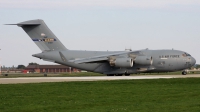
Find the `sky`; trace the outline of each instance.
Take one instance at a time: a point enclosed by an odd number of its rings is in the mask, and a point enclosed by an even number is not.
[[[22,64],[26,66],[31,62],[35,62],[41,64],[53,64],[55,63],[48,62],[32,57],[32,54],[40,53],[41,51],[21,28],[16,26],[7,26],[3,24],[13,24],[28,20],[39,19],[43,19],[51,30],[68,49],[73,50],[115,51],[124,50],[129,47],[133,50],[145,49],[147,48],[152,50],[163,49],[172,49],[184,51],[190,54],[196,59],[198,64],[200,64],[200,0],[55,0],[0,0],[0,59],[1,65],[8,66],[16,66]]]

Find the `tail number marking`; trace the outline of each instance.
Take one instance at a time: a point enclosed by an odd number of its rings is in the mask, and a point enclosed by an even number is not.
[[[34,41],[40,41],[47,42],[51,42],[49,43],[56,41],[56,39],[52,38],[48,38],[44,39],[31,39]]]

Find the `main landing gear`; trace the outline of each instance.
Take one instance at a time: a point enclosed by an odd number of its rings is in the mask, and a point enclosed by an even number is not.
[[[107,74],[107,76],[123,76],[123,74]],[[126,74],[128,73],[124,74],[126,76],[130,76],[130,74]]]
[[[125,76],[129,76],[131,75],[126,73]]]

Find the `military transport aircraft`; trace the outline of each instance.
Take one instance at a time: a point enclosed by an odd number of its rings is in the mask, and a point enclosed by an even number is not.
[[[126,51],[112,51],[114,52],[106,51],[88,51],[68,50],[52,32],[46,25],[43,20],[37,19],[39,20],[31,20],[23,22],[16,24],[8,24],[11,25],[16,25],[22,28],[42,51],[41,53],[36,54],[32,55],[32,56],[48,61],[84,70],[94,72],[105,74],[108,76],[121,76],[123,75],[128,76],[133,73],[137,73],[166,72],[170,72],[183,70],[182,74],[185,75],[187,74],[186,70],[195,64],[196,60],[189,54],[185,52],[176,50],[148,50],[148,49],[133,51],[132,50]]]

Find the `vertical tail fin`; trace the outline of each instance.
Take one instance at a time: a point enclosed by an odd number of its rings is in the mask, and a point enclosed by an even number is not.
[[[22,28],[36,44],[42,51],[57,50],[67,50],[67,49],[60,41],[52,32],[47,26],[44,22],[45,21],[41,20],[37,19],[39,20],[31,20],[23,22],[16,24],[20,27],[22,27]]]

